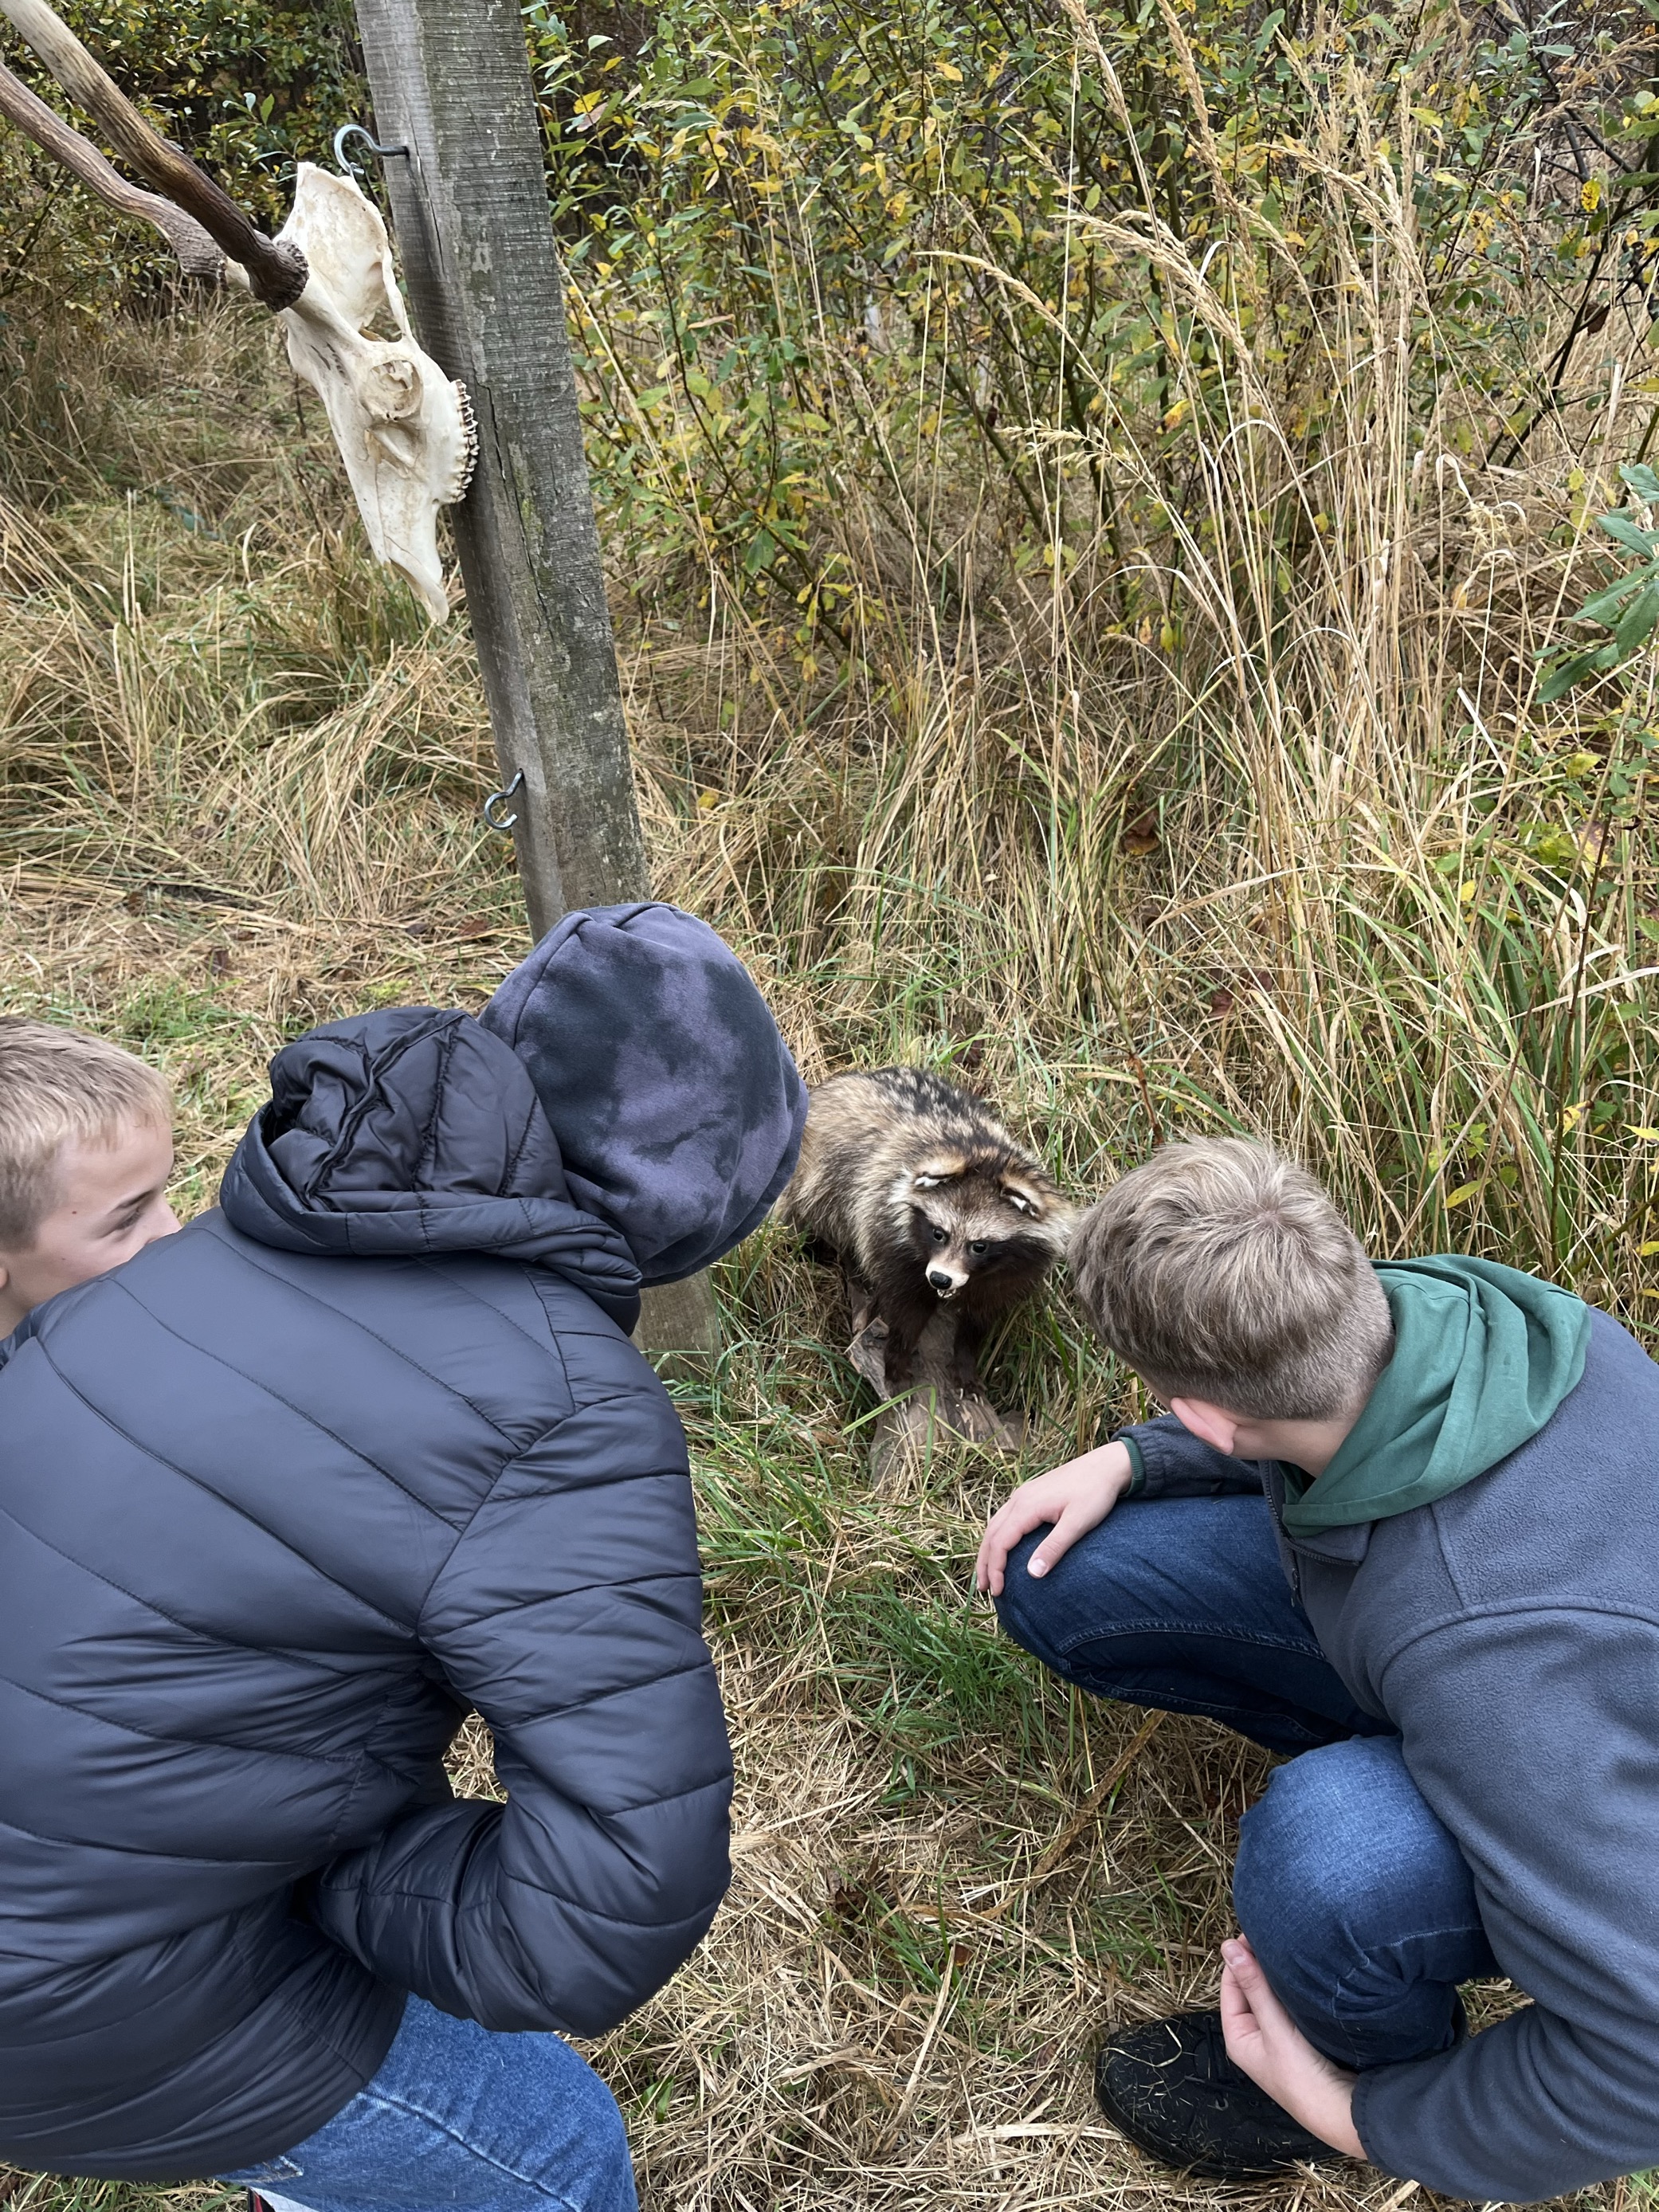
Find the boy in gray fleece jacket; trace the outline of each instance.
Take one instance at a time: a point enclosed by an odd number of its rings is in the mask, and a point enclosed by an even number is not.
[[[1534,2201],[1659,2163],[1659,1370],[1624,1328],[1560,1290],[1487,1261],[1444,1257],[1373,1267],[1317,1183],[1264,1146],[1223,1139],[1166,1147],[1091,1211],[1073,1248],[1078,1291],[1104,1341],[1171,1410],[1017,1491],[988,1527],[977,1571],[1010,1632],[1063,1676],[1097,1693],[1218,1718],[1291,1759],[1243,1823],[1233,1892],[1243,1936],[1224,1946],[1219,2010],[1132,2027],[1108,2039],[1096,2068],[1099,2101],[1122,2133],[1170,2164],[1231,2178],[1269,2173],[1335,2149],[1463,2199]],[[1468,2033],[1458,1984],[1503,1974],[1530,2001],[1480,2034]]]

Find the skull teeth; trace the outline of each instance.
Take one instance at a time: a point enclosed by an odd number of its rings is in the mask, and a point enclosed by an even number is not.
[[[460,380],[453,380],[453,386],[460,414],[465,448],[453,489],[445,504],[455,504],[464,498],[473,477],[478,456],[479,442],[474,408],[467,387]]]

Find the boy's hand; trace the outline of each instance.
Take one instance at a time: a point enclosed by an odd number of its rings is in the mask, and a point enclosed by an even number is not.
[[[1352,2119],[1352,2102],[1355,2075],[1336,2066],[1307,2040],[1273,1991],[1247,1938],[1238,1937],[1224,1944],[1220,2006],[1226,2050],[1233,2063],[1304,2128],[1337,2149],[1360,2160],[1366,2155]]]
[[[1077,1540],[1103,1521],[1133,1479],[1133,1463],[1126,1445],[1112,1441],[1022,1485],[992,1518],[981,1544],[975,1567],[976,1589],[994,1596],[1003,1590],[1005,1565],[1010,1551],[1034,1528],[1053,1523],[1050,1531],[1027,1563],[1027,1572],[1038,1578],[1046,1573]]]

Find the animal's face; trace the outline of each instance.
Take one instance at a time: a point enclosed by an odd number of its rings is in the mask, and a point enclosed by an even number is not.
[[[943,1302],[957,1297],[975,1277],[1014,1270],[1039,1273],[1049,1256],[1039,1227],[1045,1209],[1043,1194],[1017,1174],[975,1172],[955,1163],[930,1164],[910,1177],[908,1197],[910,1243],[930,1287]]]

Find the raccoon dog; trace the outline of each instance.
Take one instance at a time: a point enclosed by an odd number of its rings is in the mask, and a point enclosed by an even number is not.
[[[916,1347],[925,1328],[943,1306],[957,1314],[954,1377],[964,1389],[977,1385],[976,1353],[989,1324],[1034,1290],[1066,1247],[1074,1212],[1041,1165],[1002,1128],[982,1103],[939,1076],[913,1068],[895,1067],[835,1077],[811,1090],[799,1166],[778,1206],[779,1218],[801,1230],[844,1268],[855,1314],[886,1323],[885,1373],[890,1394],[912,1381]]]

